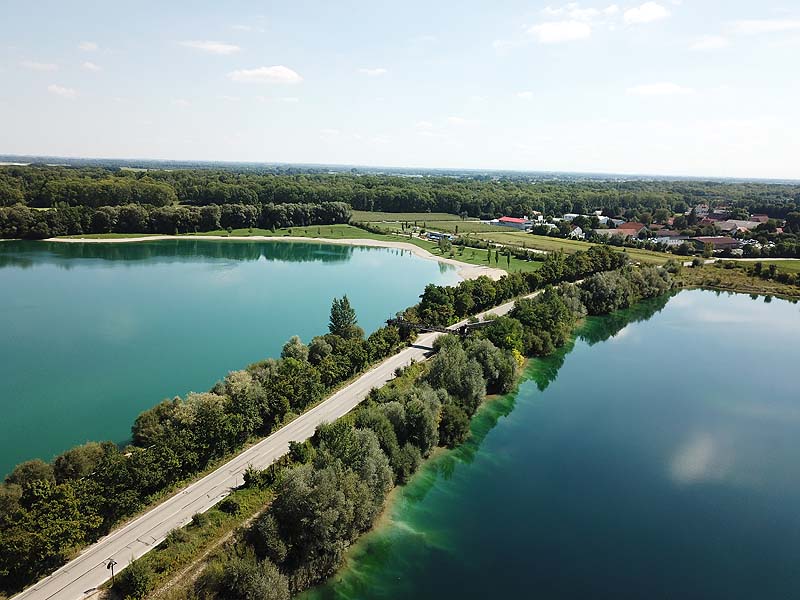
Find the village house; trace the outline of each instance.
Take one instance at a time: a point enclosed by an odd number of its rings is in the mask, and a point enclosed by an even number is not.
[[[707,244],[711,244],[715,251],[729,249],[731,250],[740,247],[740,242],[737,240],[728,236],[701,236],[692,238],[690,239],[698,246],[702,248]]]
[[[646,229],[646,226],[644,224],[636,222],[627,222],[621,224],[617,226],[617,231],[622,231],[633,237],[637,237],[642,230]]]
[[[717,228],[724,232],[731,233],[739,231],[750,231],[758,227],[761,223],[757,221],[749,220],[736,220],[730,219],[715,224]]]
[[[574,239],[585,239],[585,235],[583,231],[579,226],[573,227],[568,235],[569,238]]]
[[[529,219],[525,218],[520,218],[504,216],[498,219],[498,225],[502,226],[511,227],[522,230],[530,229],[533,224]]]

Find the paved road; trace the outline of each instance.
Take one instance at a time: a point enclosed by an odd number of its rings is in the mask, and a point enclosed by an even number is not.
[[[195,513],[206,511],[243,483],[243,473],[249,465],[264,469],[288,451],[289,441],[304,441],[313,435],[318,425],[336,420],[357,406],[368,394],[372,388],[380,387],[392,379],[397,368],[426,359],[433,343],[440,333],[427,333],[418,337],[414,346],[405,349],[371,369],[356,380],[295,420],[172,497],[120,528],[112,532],[86,549],[77,557],[53,573],[14,597],[15,600],[78,600],[112,577],[106,566],[107,559],[114,558],[118,571],[159,544],[172,529],[186,525]],[[479,315],[482,319],[488,313],[503,315],[513,309],[513,301]],[[458,328],[464,321],[453,326]]]

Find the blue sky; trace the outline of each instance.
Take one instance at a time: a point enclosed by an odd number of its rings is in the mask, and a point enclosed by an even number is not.
[[[335,163],[373,165],[800,178],[800,4],[795,0],[675,0],[573,3],[501,1],[310,2],[45,2],[33,0],[21,3],[5,2],[0,21],[0,153],[76,156]]]

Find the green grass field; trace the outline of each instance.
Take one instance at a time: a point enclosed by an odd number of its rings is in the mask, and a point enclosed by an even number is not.
[[[472,237],[497,243],[547,251],[557,251],[562,250],[569,253],[586,250],[593,245],[599,245],[583,241],[548,237],[519,232],[505,232],[475,233]],[[633,260],[649,264],[663,264],[673,257],[669,254],[632,248],[624,248],[613,246],[608,246],[613,249],[626,252]]]
[[[784,271],[790,273],[800,273],[800,259],[796,260],[783,260],[779,261],[773,260],[764,260],[760,261],[765,267],[772,264],[776,265],[777,269],[780,271]],[[747,261],[748,264],[752,265],[756,261]]]
[[[384,237],[350,225],[337,224],[331,225],[300,227],[284,228],[273,231],[268,229],[252,228],[234,229],[229,233],[225,230],[218,230],[188,234],[188,236],[201,235],[226,236],[238,237],[261,236],[286,237],[305,237],[325,239],[334,239],[338,238],[345,239],[380,239]]]

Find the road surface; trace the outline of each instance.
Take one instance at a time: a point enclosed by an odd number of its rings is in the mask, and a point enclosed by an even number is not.
[[[99,540],[52,574],[15,596],[13,600],[75,600],[83,598],[112,577],[106,566],[109,559],[116,560],[117,572],[158,545],[172,529],[186,525],[194,514],[204,512],[228,495],[231,490],[243,484],[243,474],[249,465],[263,469],[288,452],[289,441],[303,441],[311,437],[320,424],[333,421],[346,414],[366,398],[371,389],[382,386],[393,378],[396,369],[426,359],[434,340],[443,334],[434,332],[420,335],[413,346],[404,349],[365,373],[356,380],[262,441],[250,447],[222,466],[155,507]],[[481,319],[487,314],[505,315],[514,307],[512,301],[478,315]],[[452,326],[456,328],[468,321],[463,321]]]

